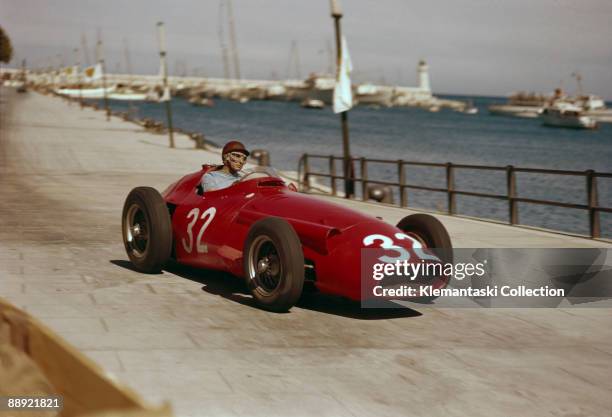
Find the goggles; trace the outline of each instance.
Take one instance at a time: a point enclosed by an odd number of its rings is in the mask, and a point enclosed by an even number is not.
[[[244,154],[240,152],[231,152],[227,154],[231,159],[244,162],[247,160],[247,156]]]

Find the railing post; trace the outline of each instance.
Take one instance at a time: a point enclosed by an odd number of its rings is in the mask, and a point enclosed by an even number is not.
[[[335,177],[336,175],[334,155],[329,155],[329,170],[331,177],[331,184],[332,196],[336,196],[337,192],[336,187],[336,181]]]
[[[448,162],[446,165],[447,192],[448,208],[448,212],[450,215],[454,215],[456,211],[456,201],[454,191],[454,171],[452,163]]]
[[[518,206],[515,200],[516,196],[516,174],[513,166],[509,164],[506,168],[507,178],[507,195],[509,206],[509,224],[514,225],[518,223]]]
[[[308,154],[304,154],[304,186],[306,191],[310,191],[310,186],[309,169],[308,158]]]
[[[398,160],[397,165],[398,163],[398,174],[399,192],[400,200],[399,198],[400,207],[407,207],[407,195],[405,187],[405,166],[403,160]]]
[[[368,196],[367,181],[368,183],[367,160],[363,157],[361,157],[360,160],[361,183],[362,189],[362,198],[363,202],[368,200]]]
[[[586,171],[587,187],[587,200],[589,214],[589,218],[590,234],[591,238],[600,238],[600,220],[599,211],[595,208],[598,207],[597,178],[593,170]]]

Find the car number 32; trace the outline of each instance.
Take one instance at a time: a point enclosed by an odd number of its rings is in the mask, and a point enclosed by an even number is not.
[[[388,250],[396,252],[397,256],[382,256],[378,258],[381,262],[388,263],[393,263],[406,261],[410,261],[410,252],[405,248],[395,244],[392,238],[381,234],[373,234],[365,237],[364,236],[363,243],[366,247],[374,246],[376,242],[380,242],[378,247]],[[425,253],[423,249],[423,245],[415,239],[403,233],[397,233],[393,236],[398,240],[408,240],[412,242],[413,248],[412,248],[416,255],[425,260],[431,260],[440,262],[439,258],[433,255]]]
[[[187,226],[187,239],[183,238],[182,243],[183,247],[187,253],[192,253],[194,240],[193,235],[193,229],[198,219],[203,220],[196,238],[196,251],[199,253],[208,253],[207,245],[203,243],[204,232],[212,221],[216,213],[216,207],[210,207],[200,215],[200,208],[193,208],[187,215],[187,220],[191,219]]]

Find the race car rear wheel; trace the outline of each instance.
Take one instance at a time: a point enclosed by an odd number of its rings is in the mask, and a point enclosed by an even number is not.
[[[289,310],[298,300],[302,292],[304,281],[304,260],[303,253],[299,238],[295,231],[287,221],[274,217],[269,217],[258,221],[252,225],[246,238],[243,252],[244,260],[244,274],[249,288],[254,298],[261,307],[268,310],[280,312]]]
[[[404,217],[396,226],[406,234],[414,238],[418,241],[426,248],[442,249],[434,253],[444,264],[453,262],[452,243],[449,235],[443,224],[433,216],[425,214],[415,214]],[[436,288],[443,288],[447,286],[451,276],[443,276],[438,278],[429,284]],[[422,297],[413,300],[422,303],[429,303],[438,297],[433,296],[428,297]]]
[[[137,187],[132,190],[127,197],[124,205],[122,219],[122,230],[124,243],[127,255],[137,270],[148,273],[158,273],[170,257],[172,248],[172,228],[169,213],[164,200],[156,189],[149,187]]]

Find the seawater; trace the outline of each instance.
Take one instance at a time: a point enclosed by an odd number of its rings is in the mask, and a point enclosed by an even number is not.
[[[542,168],[568,170],[612,172],[612,124],[601,124],[598,130],[576,130],[544,127],[539,119],[525,119],[489,115],[486,106],[505,102],[504,98],[451,96],[447,98],[471,100],[479,110],[478,115],[467,115],[444,109],[436,113],[414,108],[377,108],[357,106],[348,114],[351,152],[354,157],[445,163]],[[173,122],[176,127],[203,133],[207,139],[221,145],[229,139],[240,139],[250,149],[262,148],[270,153],[272,165],[279,169],[296,171],[299,157],[304,153],[342,156],[342,142],[339,116],[334,114],[329,106],[323,110],[302,109],[297,102],[253,101],[242,104],[232,101],[215,99],[215,107],[194,107],[182,98],[174,98],[172,102]],[[526,198],[544,199],[586,205],[586,179],[581,177],[517,173],[517,195]],[[589,232],[587,211],[524,203],[519,203],[519,221],[523,224],[582,234]],[[505,172],[465,170],[456,170],[455,189],[506,195]],[[504,201],[457,195],[457,214],[508,221],[508,203]],[[406,167],[407,184],[446,188],[446,176],[443,168],[426,168]],[[447,205],[446,194],[408,189],[408,206],[445,212]],[[157,103],[131,103],[132,109],[138,116],[166,121],[165,106]],[[368,178],[397,182],[397,169],[394,165],[368,164]],[[599,204],[612,208],[612,179],[598,178]],[[612,214],[600,213],[602,236],[612,238]],[[130,106],[127,102],[111,101],[113,110],[126,111]],[[311,161],[310,166],[328,173],[328,162],[324,159],[318,163]],[[338,176],[343,171],[339,160],[336,166]],[[399,194],[394,190],[395,203]],[[355,172],[359,176],[359,163]],[[338,181],[338,190],[343,185]]]

